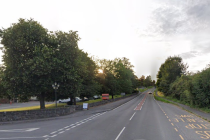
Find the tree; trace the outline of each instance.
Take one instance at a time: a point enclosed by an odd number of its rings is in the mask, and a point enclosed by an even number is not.
[[[204,107],[210,107],[210,78],[209,80],[210,74],[210,68],[207,68],[203,70],[204,71],[199,72],[192,76],[192,85],[190,89],[190,92],[194,98],[193,100],[193,104],[197,105],[195,106]]]
[[[39,95],[40,99],[40,105],[43,110],[44,106],[44,95],[48,86],[51,81],[52,80],[48,79],[51,69],[48,63],[49,59],[49,53],[52,53],[52,49],[48,48],[46,44],[47,40],[47,30],[44,28],[37,22],[32,19],[28,20],[23,19],[19,19],[19,22],[12,24],[9,28],[1,30],[1,38],[2,38],[1,42],[4,46],[3,53],[4,51],[3,60],[5,68],[4,74],[5,76],[3,80],[7,86],[15,96],[20,95],[30,96],[35,95]],[[43,80],[38,80],[41,76]]]
[[[165,95],[169,95],[170,94],[169,92],[170,84],[174,82],[175,81],[177,77],[179,77],[183,74],[185,74],[187,69],[187,65],[182,62],[182,58],[177,56],[173,56],[175,57],[168,57],[165,62],[164,65],[163,63],[159,69],[157,77],[157,83],[156,83],[158,90],[163,92]]]
[[[149,77],[148,75],[144,81],[144,86],[149,87],[147,86],[152,86],[152,80],[150,74]]]
[[[81,65],[83,64],[82,70],[80,74],[80,77],[83,79],[81,88],[80,93],[80,98],[81,96],[84,101],[84,97],[88,97],[88,98],[93,96],[94,95],[98,95],[100,91],[101,87],[101,85],[97,82],[96,77],[96,76],[98,72],[97,66],[93,60],[91,59],[93,58],[88,57],[88,54],[83,52],[82,50],[81,52],[81,58],[80,56],[82,64]]]
[[[81,76],[84,66],[81,56],[81,50],[79,50],[78,46],[78,42],[80,39],[76,31],[72,31],[66,32],[58,31],[50,34],[50,38],[54,44],[51,45],[55,46],[54,53],[56,59],[54,60],[53,64],[52,77],[53,81],[57,81],[60,85],[59,90],[59,96],[64,97],[70,97],[71,99],[71,103],[69,104],[76,104],[75,97],[78,96],[82,85],[83,80]]]
[[[81,53],[77,44],[80,38],[78,37],[77,33],[73,31],[65,32],[58,31],[56,32],[49,32],[44,28],[37,22],[32,19],[28,20],[20,19],[18,23],[12,24],[12,26],[7,29],[1,30],[1,34],[2,40],[1,42],[4,46],[4,54],[3,59],[5,67],[4,75],[5,75],[3,80],[5,81],[7,86],[11,91],[15,95],[30,97],[28,96],[38,96],[40,100],[40,108],[43,109],[45,108],[45,98],[53,99],[53,93],[52,84],[56,82],[60,83],[59,91],[61,91],[61,96],[71,96],[72,102],[73,100],[75,104],[75,96],[79,95],[79,90],[82,84],[82,80],[81,75],[83,64],[82,66]]]
[[[144,84],[145,76],[143,74],[139,80],[139,86],[144,86]]]
[[[99,67],[99,68],[103,70],[103,74],[98,74],[98,80],[101,82],[98,82],[102,85],[102,89],[101,92],[104,93],[109,93],[112,95],[112,99],[115,94],[119,94],[123,92],[128,93],[128,94],[133,92],[132,91],[138,86],[137,81],[137,77],[134,73],[132,69],[133,67],[129,61],[129,59],[125,58],[119,59],[121,58],[117,58],[113,60],[105,60],[107,59],[100,60],[98,61]]]

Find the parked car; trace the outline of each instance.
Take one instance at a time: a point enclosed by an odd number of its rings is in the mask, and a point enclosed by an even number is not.
[[[82,99],[78,97],[74,98],[76,99],[76,102],[80,102]]]
[[[84,101],[88,101],[89,99],[86,97],[84,97]]]
[[[58,103],[66,103],[70,101],[72,99],[69,98],[67,99],[60,99],[59,98]]]
[[[96,99],[100,99],[101,98],[100,95],[94,95],[93,98]]]

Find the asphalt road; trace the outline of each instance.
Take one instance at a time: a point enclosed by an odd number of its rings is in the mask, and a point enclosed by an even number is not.
[[[173,105],[155,101],[153,95],[147,93],[149,92],[148,90],[146,93],[142,94],[120,106],[116,108],[110,110],[104,106],[97,107],[87,111],[78,112],[71,115],[50,120],[24,123],[10,124],[0,126],[0,139],[27,140],[31,139],[36,140],[197,140],[210,139],[210,123],[203,120]],[[95,112],[92,111],[99,110]]]

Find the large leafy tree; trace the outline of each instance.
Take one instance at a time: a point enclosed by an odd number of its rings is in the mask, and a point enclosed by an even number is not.
[[[83,70],[84,66],[81,59],[81,52],[78,47],[78,42],[80,39],[76,31],[72,31],[66,32],[58,31],[50,34],[52,40],[54,40],[55,46],[57,46],[54,50],[55,58],[53,63],[54,67],[52,74],[53,81],[58,81],[56,82],[60,83],[59,92],[58,92],[60,97],[63,98],[70,97],[71,99],[71,104],[76,104],[75,99],[75,97],[79,95],[79,91],[82,84],[83,78],[82,80],[81,74]]]
[[[80,77],[83,79],[82,84],[80,90],[80,96],[83,100],[84,97],[88,97],[88,98],[94,95],[98,95],[100,93],[101,85],[97,82],[96,78],[97,72],[98,74],[98,69],[96,64],[91,57],[88,57],[88,54],[82,51],[81,52],[81,68]]]
[[[181,75],[186,73],[187,65],[182,62],[182,58],[177,56],[173,56],[175,57],[168,57],[165,62],[164,65],[163,63],[159,69],[157,77],[157,83],[156,83],[158,90],[163,92],[165,95],[169,95],[170,94],[169,90],[170,88],[170,84],[174,82],[176,79],[176,78],[181,76]]]
[[[4,46],[4,54],[3,59],[5,68],[3,80],[7,88],[10,89],[11,93],[20,96],[24,96],[28,97],[34,95],[39,97],[40,101],[40,108],[43,109],[45,108],[45,99],[53,99],[53,94],[52,83],[56,82],[60,83],[59,93],[63,96],[67,96],[72,98],[72,101],[74,101],[74,97],[79,94],[79,89],[82,83],[82,79],[80,74],[83,66],[80,57],[81,53],[78,47],[78,42],[79,38],[76,32],[72,31],[66,32],[56,31],[58,32],[49,32],[44,28],[37,22],[32,19],[28,20],[20,19],[18,23],[12,24],[12,26],[7,29],[1,30],[1,34],[2,40],[1,42]]]
[[[28,96],[37,95],[40,97],[40,102],[41,108],[44,108],[44,96],[47,88],[51,82],[49,76],[51,69],[49,63],[49,59],[51,59],[49,54],[52,53],[52,49],[46,45],[48,40],[47,30],[40,24],[32,19],[28,20],[23,19],[19,19],[19,22],[12,24],[9,28],[1,30],[1,39],[2,37],[1,43],[4,46],[3,51],[4,52],[3,59],[4,64],[5,68],[4,75],[4,80],[6,85],[11,91],[15,96],[19,95],[23,96],[24,95]]]

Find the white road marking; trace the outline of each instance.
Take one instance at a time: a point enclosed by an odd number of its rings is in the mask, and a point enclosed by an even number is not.
[[[50,135],[44,135],[46,136],[42,136],[44,137],[48,137]]]
[[[14,138],[14,140],[21,139],[43,139],[43,137],[12,137],[8,138],[0,138],[0,140],[2,139],[3,140],[9,139],[13,140]]]
[[[132,119],[136,113],[136,112],[131,116],[130,120],[132,120]]]
[[[53,131],[55,132],[49,133],[52,134],[57,133],[57,131]]]
[[[64,133],[66,131],[76,127],[91,120],[93,120],[93,119],[98,117],[106,113],[106,112],[102,113],[98,113],[89,117],[90,118],[87,118],[75,123],[64,127],[56,131],[49,133],[51,134],[55,134],[51,136],[46,135],[44,136],[51,137],[55,137],[60,134]],[[50,138],[46,139],[48,140]],[[62,131],[63,130],[65,131]]]
[[[66,131],[62,131],[57,134],[61,134],[65,132]]]
[[[115,140],[119,140],[118,139],[124,130],[126,128],[124,127],[118,135]]]
[[[0,132],[29,132],[34,131],[40,128],[26,128],[24,129],[16,129],[4,130],[0,130]]]
[[[69,124],[69,127],[74,125],[75,124],[71,124],[70,126]]]
[[[56,135],[52,135],[54,136],[50,136],[53,137],[58,136]]]
[[[142,107],[142,105],[140,109],[141,111]]]

